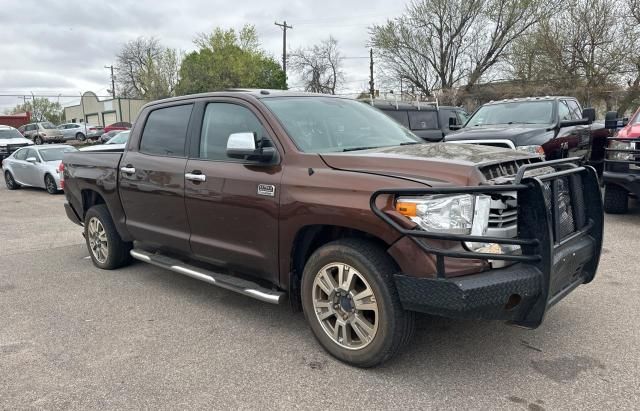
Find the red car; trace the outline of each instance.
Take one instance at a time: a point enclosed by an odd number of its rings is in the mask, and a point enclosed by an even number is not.
[[[117,122],[105,127],[103,131],[103,133],[108,133],[109,131],[116,130],[128,130],[132,127],[131,123],[125,122]]]
[[[625,119],[611,119],[610,128],[622,127],[614,137],[609,139],[605,164],[605,169],[603,177],[605,185],[604,207],[605,213],[620,214],[628,212],[628,197],[640,198],[640,107],[625,125]]]

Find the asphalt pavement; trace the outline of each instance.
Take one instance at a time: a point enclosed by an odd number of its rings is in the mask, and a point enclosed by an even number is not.
[[[640,402],[640,270],[638,262],[640,243],[640,206],[634,202],[630,215],[606,217],[606,237],[600,269],[593,283],[578,288],[548,313],[545,323],[536,330],[526,330],[486,321],[466,321],[420,316],[414,341],[400,356],[380,367],[366,370],[351,367],[334,360],[316,343],[301,314],[292,312],[287,306],[272,306],[140,262],[116,271],[101,271],[91,264],[79,228],[66,219],[63,208],[64,195],[51,196],[42,190],[24,189],[10,192],[0,187],[0,409],[294,409],[502,409],[525,410],[584,409],[638,409]]]

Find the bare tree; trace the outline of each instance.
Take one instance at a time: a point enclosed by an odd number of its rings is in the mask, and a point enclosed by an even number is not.
[[[434,89],[446,90],[463,84],[467,90],[472,87],[504,58],[511,44],[555,9],[550,0],[416,0],[409,4],[403,16],[383,24],[370,27],[370,45],[375,48],[384,70],[395,74],[396,78],[403,78],[412,84],[426,96],[430,96]]]
[[[640,0],[631,0],[627,5],[627,9],[624,10],[624,14],[630,17],[625,23],[623,41],[628,47],[628,51],[624,58],[622,67],[623,67],[624,78],[627,88],[626,92],[618,108],[619,115],[623,115],[635,103],[640,105],[640,73],[640,54],[634,51],[634,45],[640,44]]]
[[[290,68],[301,76],[306,91],[329,94],[335,94],[337,88],[341,85],[344,80],[344,74],[342,68],[343,58],[338,47],[338,41],[331,36],[327,39],[309,48],[301,48],[290,53]]]
[[[152,100],[172,96],[178,81],[178,74],[180,66],[180,56],[176,50],[168,48],[162,46],[157,39],[141,37],[125,44],[117,56],[116,77],[120,94],[129,97],[143,98]]]

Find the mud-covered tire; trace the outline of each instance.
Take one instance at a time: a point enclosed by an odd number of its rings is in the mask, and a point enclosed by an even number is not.
[[[604,203],[604,212],[611,214],[622,214],[627,213],[628,209],[628,192],[622,187],[615,184],[605,184]]]
[[[4,175],[6,186],[8,190],[15,190],[19,188],[20,188],[20,186],[15,180],[13,176],[10,171],[5,171]]]
[[[121,267],[130,263],[131,259],[130,252],[132,248],[132,243],[123,241],[117,231],[111,216],[105,204],[100,204],[92,207],[88,210],[85,216],[84,226],[85,240],[91,258],[95,266],[102,269],[111,270]],[[96,241],[100,241],[99,248],[96,245]]]
[[[396,355],[404,345],[410,341],[415,327],[415,317],[413,312],[405,311],[402,306],[392,277],[398,270],[394,262],[382,247],[372,242],[358,239],[342,239],[327,244],[315,251],[306,263],[302,278],[301,290],[303,311],[315,337],[325,350],[338,359],[354,366],[366,368],[378,365]],[[369,298],[365,304],[357,303],[355,296],[363,293],[354,288],[354,292],[346,296],[342,290],[338,293],[353,303],[347,308],[352,308],[354,313],[361,313],[365,311],[357,311],[356,307],[368,305],[373,301],[377,308],[375,312],[376,330],[370,339],[364,339],[356,332],[357,323],[344,327],[336,334],[345,338],[331,336],[329,330],[331,318],[320,320],[329,311],[321,311],[320,305],[324,297],[318,297],[318,281],[326,271],[336,263],[356,272],[365,282],[361,283],[370,289],[374,298]],[[368,341],[359,348],[347,348],[351,340]],[[350,288],[338,285],[337,291]],[[329,294],[323,291],[319,293],[330,299]],[[336,326],[339,319],[335,314]],[[343,307],[340,303],[333,307]],[[350,332],[350,337],[346,337],[346,332]],[[354,321],[349,316],[347,321]],[[342,274],[337,273],[338,280]],[[368,325],[374,324],[371,320]]]

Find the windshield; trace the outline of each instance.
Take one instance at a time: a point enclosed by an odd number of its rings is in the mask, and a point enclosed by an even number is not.
[[[74,147],[68,146],[64,146],[66,147],[61,147],[42,149],[39,150],[40,155],[45,162],[50,161],[58,161],[62,160],[64,153],[73,151],[77,151]]]
[[[525,101],[523,102],[509,102],[497,104],[485,105],[475,112],[466,125],[466,127],[503,124],[552,124],[552,119],[553,101]]]
[[[264,103],[278,118],[300,150],[309,153],[320,153],[350,151],[407,144],[418,144],[421,140],[388,116],[364,103],[353,100],[327,97],[278,97],[262,99]]]
[[[15,129],[1,129],[0,132],[0,139],[8,139],[19,138],[23,138],[22,134]]]
[[[43,129],[54,129],[56,128],[52,123],[48,122],[44,122],[40,124]]]
[[[106,144],[123,144],[127,142],[130,132],[126,131],[125,132],[121,132],[109,140]]]

